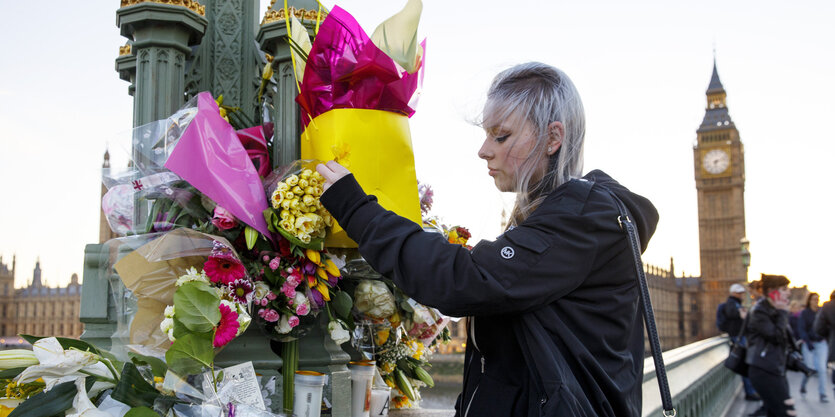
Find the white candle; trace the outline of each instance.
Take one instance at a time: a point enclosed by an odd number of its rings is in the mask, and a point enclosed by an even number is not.
[[[348,367],[351,371],[352,387],[352,417],[369,417],[372,380],[376,366],[372,360],[367,362],[350,362]]]
[[[322,388],[324,384],[325,375],[321,373],[310,371],[296,371],[294,378],[294,402],[293,413],[295,417],[320,417],[322,398]]]
[[[390,395],[391,387],[373,387],[371,392],[370,413],[370,417],[387,416],[390,406]]]

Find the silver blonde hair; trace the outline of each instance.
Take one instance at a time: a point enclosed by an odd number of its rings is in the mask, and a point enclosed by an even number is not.
[[[583,149],[585,130],[585,116],[582,101],[572,81],[560,69],[536,61],[517,65],[498,74],[488,91],[484,116],[491,120],[483,120],[482,125],[504,120],[516,113],[532,124],[536,141],[532,150],[518,168],[514,190],[517,194],[515,204],[508,223],[509,227],[518,225],[538,207],[551,191],[572,178],[581,177],[583,167]],[[556,121],[562,122],[564,129],[561,146],[554,154],[548,156],[546,150],[549,140],[549,125]],[[544,158],[548,158],[546,171],[542,173],[539,168]]]

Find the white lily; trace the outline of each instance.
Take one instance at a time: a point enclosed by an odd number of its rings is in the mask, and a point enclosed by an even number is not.
[[[41,364],[28,367],[15,378],[15,383],[25,383],[34,381],[43,377],[46,392],[60,383],[76,380],[80,377],[84,377],[90,374],[112,379],[113,377],[106,365],[100,362],[100,357],[94,353],[71,349],[65,351],[55,337],[39,339],[33,346],[33,352]],[[115,386],[111,383],[98,381],[94,385],[90,392],[96,393],[106,388]]]
[[[66,417],[112,417],[111,414],[100,410],[90,401],[85,385],[85,377],[78,377],[75,382],[78,391],[73,400],[73,407],[66,412]]]
[[[409,0],[402,10],[379,25],[371,36],[372,42],[409,73],[413,73],[419,69],[418,65],[424,52],[419,44],[417,36],[417,30],[422,10],[422,2],[418,0]]]

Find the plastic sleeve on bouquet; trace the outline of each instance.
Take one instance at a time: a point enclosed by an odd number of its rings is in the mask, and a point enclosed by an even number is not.
[[[118,273],[125,287],[131,291],[136,300],[136,312],[129,324],[129,338],[131,344],[140,344],[151,347],[166,348],[170,343],[168,337],[160,330],[159,325],[164,318],[165,307],[172,304],[176,289],[175,282],[192,267],[200,269],[212,251],[215,242],[220,242],[230,248],[229,242],[220,237],[204,234],[190,229],[180,228],[167,233],[134,236],[107,241],[107,246],[115,251],[113,259],[119,259],[112,266],[112,270]],[[124,297],[115,297],[119,308],[128,299]],[[129,252],[120,256],[125,251]]]

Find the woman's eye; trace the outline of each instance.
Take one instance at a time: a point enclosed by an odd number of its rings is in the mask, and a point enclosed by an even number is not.
[[[506,141],[510,135],[508,133],[507,135],[499,136],[495,138],[495,141],[499,143],[502,143]]]

